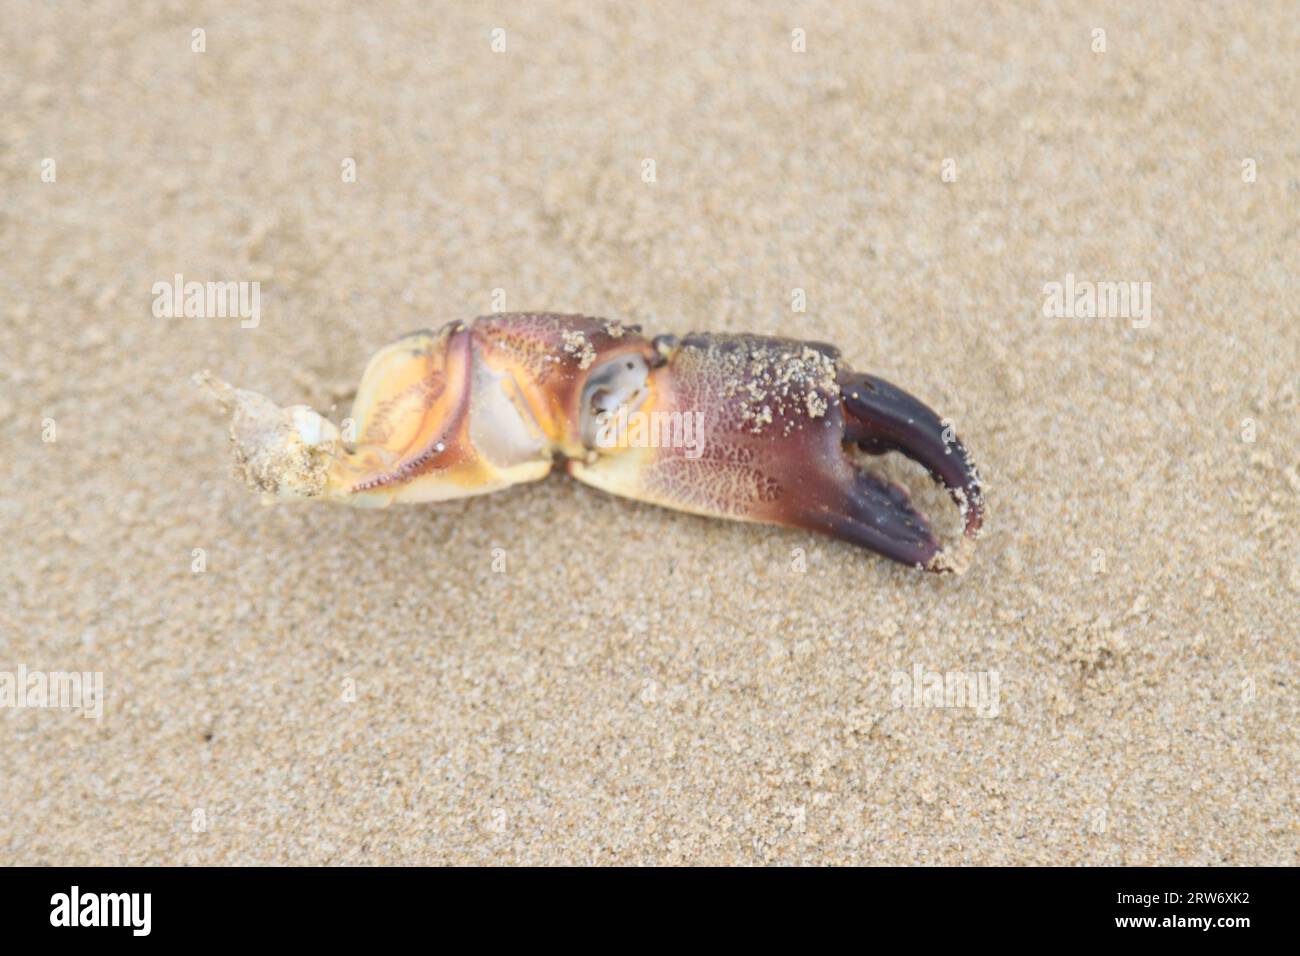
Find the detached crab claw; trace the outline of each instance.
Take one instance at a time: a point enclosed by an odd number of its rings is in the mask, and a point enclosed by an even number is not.
[[[230,410],[237,471],[251,487],[272,498],[317,498],[364,506],[441,500],[483,493],[542,477],[560,462],[576,479],[616,494],[703,515],[784,525],[829,534],[907,564],[934,570],[963,570],[970,548],[944,551],[926,518],[911,507],[906,490],[860,469],[847,451],[855,446],[872,455],[895,450],[922,464],[963,509],[965,542],[975,539],[983,522],[984,502],[975,465],[949,425],[918,400],[882,379],[850,370],[830,345],[751,335],[696,334],[645,339],[636,327],[582,316],[519,314],[490,316],[404,337],[376,354],[364,373],[346,429],[341,430],[305,406],[280,408],[258,394],[232,388],[206,375],[196,377]]]

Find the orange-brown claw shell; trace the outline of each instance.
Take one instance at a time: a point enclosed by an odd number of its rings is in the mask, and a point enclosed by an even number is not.
[[[278,498],[322,498],[360,505],[442,500],[483,493],[545,476],[559,459],[576,479],[617,494],[698,514],[798,527],[835,536],[902,562],[937,570],[953,568],[925,517],[911,507],[906,491],[859,468],[848,452],[853,445],[873,454],[897,450],[926,466],[965,510],[967,539],[973,539],[984,517],[980,480],[963,445],[934,411],[886,381],[849,370],[829,345],[745,334],[696,334],[647,340],[636,327],[585,316],[529,313],[488,316],[406,336],[380,351],[368,365],[354,402],[350,435],[303,406],[284,409],[253,393],[207,383],[235,413],[233,436],[246,483]]]
[[[959,478],[926,435],[904,427],[878,433],[870,428],[895,424],[884,412],[860,401],[850,402],[845,389],[857,386],[860,377],[843,366],[836,350],[828,345],[761,336],[696,334],[667,343],[665,363],[652,373],[653,401],[642,410],[669,415],[703,414],[703,446],[694,450],[678,446],[626,449],[590,462],[571,462],[569,471],[581,480],[619,494],[694,513],[803,528],[837,537],[901,562],[934,570],[952,570],[927,519],[911,506],[906,491],[855,466],[845,443],[867,444],[873,436],[881,440],[871,451],[897,450],[927,466],[959,495],[973,494],[966,532],[973,537],[983,513],[978,478],[960,442],[954,445],[968,474]],[[926,410],[925,424],[939,418],[919,403],[905,411]]]

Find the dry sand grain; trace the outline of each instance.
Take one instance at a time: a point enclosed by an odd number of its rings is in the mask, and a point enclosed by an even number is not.
[[[902,4],[482,4],[0,3],[0,29],[0,453],[3,457],[0,668],[102,670],[108,699],[100,722],[53,710],[0,709],[0,861],[20,863],[1297,863],[1299,501],[1299,23],[1292,3]],[[368,355],[400,332],[489,311],[500,288],[506,308],[582,311],[669,331],[756,331],[836,342],[850,362],[900,383],[955,419],[990,483],[991,518],[970,572],[960,579],[912,573],[844,545],[787,531],[704,520],[616,499],[559,478],[473,501],[369,513],[321,507],[264,509],[230,477],[224,423],[189,381],[200,368],[289,404],[342,409]],[[151,287],[174,276],[261,282],[261,320],[154,318]],[[1043,286],[1066,277],[1152,283],[1153,321],[1045,318]],[[996,671],[999,713],[893,705],[895,673]],[[191,53],[192,29],[206,29],[206,53]],[[806,29],[807,53],[791,51],[792,29]]]

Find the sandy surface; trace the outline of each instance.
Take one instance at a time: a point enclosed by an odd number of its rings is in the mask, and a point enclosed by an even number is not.
[[[0,670],[101,670],[107,699],[101,721],[51,709],[0,709],[0,862],[32,863],[780,862],[785,863],[1297,863],[1300,512],[1298,22],[1292,4],[1035,5],[989,13],[938,4],[749,6],[684,3],[599,12],[581,4],[408,4],[379,11],[247,3],[59,4],[0,2],[0,455],[3,459]],[[203,367],[284,402],[341,407],[371,351],[407,330],[490,311],[497,288],[507,309],[584,310],[665,331],[748,330],[835,341],[852,363],[903,384],[955,419],[991,486],[988,531],[965,578],[926,576],[802,533],[704,520],[602,495],[561,477],[464,503],[367,513],[324,507],[265,509],[231,479],[223,422],[188,379]],[[152,285],[179,272],[188,279],[261,282],[261,320],[154,317]],[[1043,286],[1077,279],[1151,282],[1153,319],[1045,317]],[[996,674],[997,716],[957,707],[896,706],[896,673]],[[206,53],[190,52],[193,28],[206,29]],[[492,28],[506,28],[506,52],[491,52]]]

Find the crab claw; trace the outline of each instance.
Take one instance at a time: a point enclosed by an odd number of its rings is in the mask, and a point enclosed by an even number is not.
[[[696,334],[647,340],[635,328],[584,316],[531,313],[488,316],[406,336],[376,353],[365,370],[349,420],[340,429],[303,405],[283,408],[260,396],[201,376],[200,380],[230,412],[237,474],[267,498],[330,500],[356,506],[435,501],[480,494],[543,477],[560,462],[574,478],[612,493],[696,514],[801,528],[834,536],[903,563],[932,570],[963,570],[970,548],[944,550],[926,517],[912,507],[906,490],[859,468],[848,452],[855,446],[869,453],[900,452],[924,465],[964,510],[966,543],[974,539],[983,522],[984,502],[975,465],[949,426],[921,402],[886,381],[850,370],[829,345],[753,335]]]
[[[854,373],[840,362],[838,351],[829,345],[760,336],[695,334],[679,340],[664,337],[655,341],[661,360],[638,388],[637,414],[647,421],[651,436],[690,435],[692,417],[697,421],[695,441],[629,441],[569,466],[574,477],[612,492],[693,513],[791,526],[824,533],[871,550],[896,561],[936,571],[963,571],[970,548],[944,550],[925,516],[912,507],[906,490],[857,467],[845,447],[855,445],[875,454],[896,450],[919,462],[944,483],[966,513],[966,541],[973,540],[983,520],[983,502],[978,475],[964,447],[935,413],[906,393],[874,377]]]
[[[983,523],[984,505],[981,482],[973,460],[949,423],[909,393],[882,379],[868,374],[848,372],[840,375],[841,396],[845,412],[845,439],[872,455],[896,451],[924,466],[935,480],[944,485],[964,515],[964,530],[967,537],[976,537]]]

